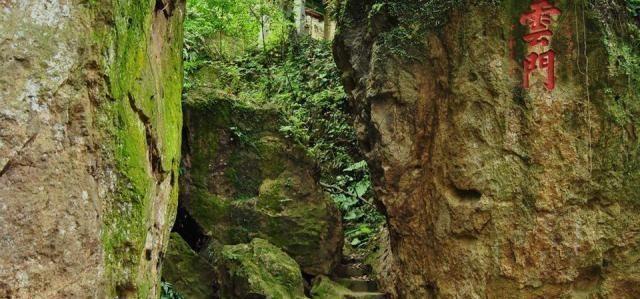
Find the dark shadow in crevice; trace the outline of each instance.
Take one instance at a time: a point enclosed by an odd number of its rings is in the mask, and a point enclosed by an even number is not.
[[[175,223],[173,227],[172,231],[177,233],[188,243],[193,251],[198,252],[206,246],[209,240],[204,231],[196,221],[191,216],[184,207],[180,206],[179,205]]]
[[[158,185],[162,183],[166,176],[166,171],[163,170],[161,153],[158,146],[158,142],[156,136],[154,135],[154,131],[150,117],[146,115],[142,109],[138,107],[134,98],[129,92],[128,98],[131,109],[134,111],[144,126],[149,159],[149,164],[150,164],[152,173],[155,178]],[[153,102],[153,95],[151,99]]]
[[[173,10],[174,5],[173,0],[156,0],[155,2],[155,6],[154,11],[156,14],[161,11],[163,12],[165,18],[167,18],[167,19],[172,16]]]
[[[454,186],[453,189],[457,197],[463,200],[476,201],[480,200],[482,196],[481,192],[475,189],[460,189]]]
[[[313,279],[317,276],[312,275],[302,272],[303,281],[304,285],[304,291],[305,295],[311,298],[311,290],[313,283]]]

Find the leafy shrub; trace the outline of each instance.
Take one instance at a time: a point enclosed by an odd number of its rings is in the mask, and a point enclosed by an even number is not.
[[[161,284],[161,294],[160,299],[186,299],[181,295],[175,290],[173,285],[167,282],[162,281]]]
[[[629,11],[633,16],[638,17],[640,16],[640,0],[627,0],[627,7]]]
[[[349,114],[349,104],[341,84],[338,71],[333,60],[329,43],[290,35],[291,23],[286,18],[283,7],[289,7],[292,1],[260,0],[188,0],[188,13],[185,23],[185,92],[196,86],[214,90],[214,94],[235,99],[249,105],[274,105],[281,110],[285,120],[280,130],[287,136],[304,146],[320,167],[322,184],[333,198],[342,211],[347,225],[346,236],[353,245],[362,246],[384,221],[371,202],[373,196],[367,164],[362,161]],[[263,48],[258,43],[258,36],[261,31],[261,21],[264,16],[270,19],[271,38]]]
[[[204,73],[215,75],[201,78],[187,77],[188,84],[216,89],[218,94],[231,97],[248,105],[268,105],[275,106],[282,111],[284,122],[280,130],[286,136],[305,147],[310,156],[316,160],[320,168],[322,184],[332,197],[342,212],[347,226],[346,233],[347,240],[356,246],[364,246],[384,220],[372,203],[373,196],[368,169],[360,154],[349,111],[350,107],[339,78],[339,73],[332,58],[330,46],[327,42],[313,40],[306,37],[299,37],[284,44],[283,48],[272,48],[265,52],[259,49],[255,49],[232,60],[212,59]]]
[[[222,59],[226,57],[234,57],[240,53],[260,47],[259,38],[262,28],[268,26],[270,34],[265,43],[265,48],[280,44],[290,29],[291,24],[285,17],[280,5],[280,1],[266,0],[187,0],[187,16],[184,24],[185,32],[184,50],[185,72],[190,73],[215,59]]]

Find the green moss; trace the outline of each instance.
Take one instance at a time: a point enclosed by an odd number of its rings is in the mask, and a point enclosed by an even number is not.
[[[198,223],[202,227],[209,231],[209,233],[217,238],[222,237],[218,234],[214,234],[213,230],[227,219],[228,207],[228,203],[219,197],[211,194],[201,188],[196,188],[191,195],[190,201],[188,206],[189,213]]]
[[[319,276],[314,279],[313,286],[311,292],[312,298],[317,299],[335,299],[352,298],[353,292],[349,289],[333,281],[325,276]]]
[[[262,168],[259,167],[260,159],[258,150],[251,147],[242,146],[235,150],[232,154],[228,161],[229,165],[225,172],[225,176],[235,190],[234,199],[239,200],[245,200],[257,196],[259,187],[265,175]]]
[[[185,298],[196,299],[206,299],[213,298],[214,294],[214,290],[212,286],[215,278],[214,267],[192,250],[186,242],[177,233],[172,233],[166,256],[165,266],[163,270],[163,280],[171,283]]]
[[[114,174],[116,179],[114,195],[107,204],[104,217],[104,227],[102,237],[105,254],[105,276],[110,285],[110,297],[121,296],[147,298],[158,281],[150,271],[146,271],[143,262],[147,230],[158,206],[152,203],[156,196],[154,191],[159,183],[153,173],[149,157],[154,150],[147,147],[150,142],[155,145],[161,165],[156,170],[162,178],[172,177],[173,188],[170,193],[165,214],[167,227],[161,228],[168,233],[177,206],[177,171],[180,155],[182,112],[180,103],[182,76],[182,26],[179,13],[168,22],[167,33],[172,38],[153,42],[151,34],[155,1],[151,0],[123,1],[119,0],[94,7],[96,16],[104,22],[102,27],[97,26],[91,38],[103,55],[101,65],[109,79],[106,92],[111,100],[101,102],[96,124],[103,134],[102,155],[105,162],[115,165]],[[151,61],[150,48],[162,44],[163,54]]]
[[[302,275],[298,264],[290,257],[277,247],[264,240],[256,238],[248,244],[228,245],[223,247],[221,265],[219,273],[225,280],[220,293],[223,298],[245,298],[250,294],[266,296],[268,298],[278,298],[283,299],[292,298],[305,298]]]
[[[264,178],[270,176],[277,176],[282,170],[282,154],[283,146],[279,144],[272,144],[267,135],[269,130],[275,131],[279,128],[278,113],[275,109],[249,107],[240,102],[226,99],[210,99],[204,95],[196,94],[200,90],[196,89],[187,96],[186,109],[190,112],[187,121],[191,133],[190,142],[192,165],[189,171],[192,177],[193,185],[204,188],[208,185],[207,181],[213,166],[218,171],[223,171],[227,183],[233,188],[233,194],[229,194],[233,199],[244,200],[257,196],[259,187]],[[220,142],[224,144],[224,151],[220,150]],[[226,165],[216,165],[223,159]],[[228,150],[232,146],[234,150]]]

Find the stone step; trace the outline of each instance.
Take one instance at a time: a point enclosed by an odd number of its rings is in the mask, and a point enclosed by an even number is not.
[[[348,295],[345,295],[345,299],[385,299],[389,298],[386,294],[377,292],[354,292]]]
[[[357,277],[369,275],[372,273],[372,266],[360,263],[350,263],[348,264],[341,264],[337,266],[335,272],[337,276],[342,278]]]
[[[354,292],[376,292],[379,290],[378,285],[376,281],[365,277],[362,278],[339,278],[336,282],[340,284]]]

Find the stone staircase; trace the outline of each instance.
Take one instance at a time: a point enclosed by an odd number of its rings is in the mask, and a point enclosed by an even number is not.
[[[371,266],[364,263],[361,257],[353,256],[348,256],[343,259],[341,264],[335,269],[334,281],[343,286],[352,292],[343,295],[345,299],[384,299],[389,298],[385,293],[380,292],[378,284],[372,274],[372,270]]]

